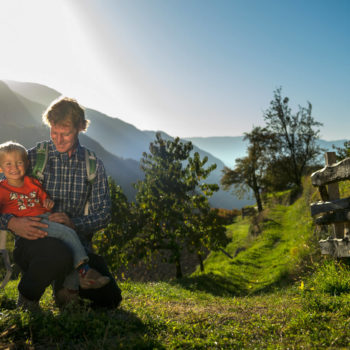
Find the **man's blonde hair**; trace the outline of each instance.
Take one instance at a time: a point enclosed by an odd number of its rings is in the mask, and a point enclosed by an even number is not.
[[[85,113],[83,107],[80,106],[76,100],[71,98],[65,97],[60,97],[52,102],[44,113],[42,118],[44,123],[50,127],[50,126],[58,124],[63,124],[67,122],[71,122],[75,128],[81,131],[86,131],[89,124],[89,120],[85,119]]]
[[[11,141],[10,141],[0,144],[0,163],[2,160],[2,158],[4,154],[13,153],[11,152],[16,152],[20,153],[23,160],[23,161],[28,162],[28,156],[26,148],[22,145],[18,143]]]

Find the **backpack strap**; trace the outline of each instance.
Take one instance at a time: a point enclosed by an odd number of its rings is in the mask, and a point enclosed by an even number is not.
[[[49,144],[47,140],[42,142],[38,143],[36,147],[36,162],[33,168],[32,172],[32,176],[39,180],[39,181],[43,181],[44,177],[43,172],[46,166],[48,158],[48,148]]]
[[[97,159],[95,153],[85,148],[85,157],[86,167],[87,177],[90,184],[92,184],[95,178],[96,178],[97,166]],[[84,215],[88,215],[89,214],[89,210],[90,204],[88,200],[84,208]]]
[[[85,148],[85,159],[86,165],[87,177],[89,182],[92,183],[96,177],[97,167],[97,159],[95,154],[91,151]]]

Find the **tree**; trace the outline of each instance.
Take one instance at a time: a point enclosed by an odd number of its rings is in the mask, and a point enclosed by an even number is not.
[[[109,266],[116,271],[122,265],[126,265],[130,258],[130,253],[131,248],[128,246],[138,230],[138,219],[133,205],[129,203],[120,186],[116,185],[115,181],[110,176],[108,180],[111,199],[111,222],[106,228],[100,231],[94,236],[93,245],[96,251],[100,254],[104,256]]]
[[[208,220],[206,213],[208,206],[208,199],[219,187],[215,184],[207,184],[203,182],[215,168],[216,163],[205,168],[208,158],[201,160],[199,154],[195,153],[193,157],[189,157],[193,147],[191,143],[183,143],[178,139],[165,141],[158,132],[155,141],[150,144],[150,153],[144,153],[141,162],[141,168],[145,174],[145,179],[136,184],[137,191],[136,200],[143,226],[134,239],[134,244],[138,253],[146,257],[164,251],[170,252],[168,261],[176,264],[176,278],[182,277],[181,256],[184,248],[197,251],[210,240],[207,236],[214,237],[214,230],[204,228],[204,220]]]
[[[343,143],[343,147],[337,147],[334,145],[332,145],[333,149],[337,150],[336,151],[337,162],[338,161],[340,161],[346,158],[350,157],[350,141],[346,141]]]
[[[223,175],[221,179],[221,183],[224,189],[228,190],[233,186],[233,191],[240,199],[252,191],[256,200],[259,213],[263,210],[263,208],[261,197],[261,192],[264,187],[264,177],[267,165],[266,151],[267,145],[271,143],[272,137],[265,128],[255,127],[251,133],[245,133],[244,140],[249,140],[248,151],[247,149],[248,155],[245,157],[236,159],[236,165],[234,170],[224,166]]]
[[[322,150],[316,143],[319,133],[319,128],[323,124],[316,121],[312,116],[312,105],[308,102],[307,108],[299,106],[298,112],[293,114],[288,104],[290,98],[281,96],[281,87],[274,92],[274,98],[270,103],[270,108],[265,111],[264,118],[267,124],[266,127],[270,134],[274,134],[274,140],[273,151],[269,153],[272,157],[272,162],[285,160],[284,164],[288,169],[287,174],[290,174],[291,182],[301,188],[302,177],[307,166],[314,162]]]

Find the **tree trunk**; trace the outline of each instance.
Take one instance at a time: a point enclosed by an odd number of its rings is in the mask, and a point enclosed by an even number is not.
[[[175,260],[176,268],[176,278],[179,279],[183,277],[182,272],[180,260],[180,257],[176,257],[176,262]]]
[[[197,256],[199,261],[200,267],[200,271],[203,272],[204,272],[204,267],[202,255],[199,251],[197,254]]]
[[[261,198],[259,191],[254,191],[255,196],[257,204],[258,210],[258,212],[262,212],[263,210],[263,208]]]
[[[260,194],[259,187],[257,183],[257,180],[255,175],[253,175],[253,189],[255,198],[257,203],[258,211],[258,212],[262,212],[263,210],[262,202]]]

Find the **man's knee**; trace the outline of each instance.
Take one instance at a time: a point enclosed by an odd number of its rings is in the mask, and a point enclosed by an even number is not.
[[[39,260],[51,267],[53,265],[63,266],[65,268],[71,268],[73,261],[73,256],[71,251],[69,247],[61,241],[55,238],[49,237],[33,240],[20,239],[17,243],[14,252],[14,260],[23,270],[27,270],[28,267],[35,261]]]
[[[71,250],[65,243],[60,240],[50,237],[44,239],[48,241],[45,243],[46,249],[45,258],[50,261],[54,268],[59,270],[63,270],[67,273],[72,269],[73,263],[73,255]]]

